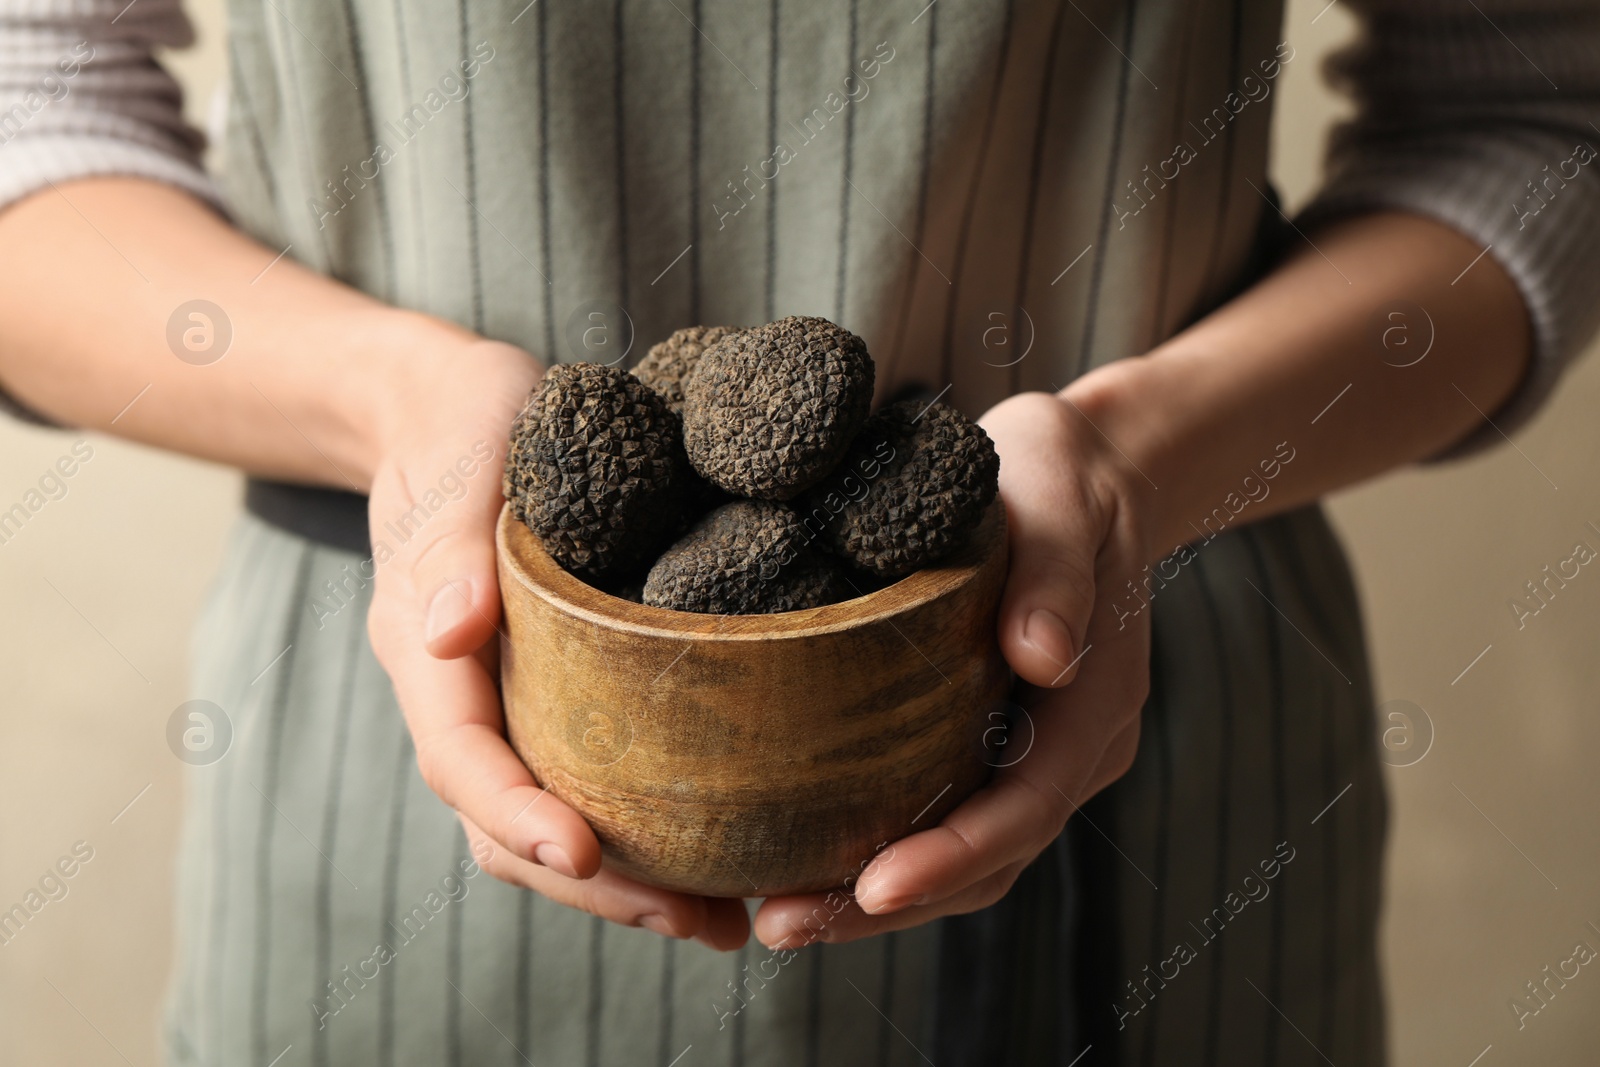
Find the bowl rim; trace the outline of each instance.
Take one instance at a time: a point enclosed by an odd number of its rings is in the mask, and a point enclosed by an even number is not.
[[[940,563],[917,571],[883,588],[841,602],[792,612],[745,615],[713,615],[649,606],[610,595],[566,571],[544,549],[533,532],[512,515],[509,502],[503,506],[496,524],[496,549],[501,573],[508,571],[523,588],[565,614],[612,629],[623,629],[641,635],[681,640],[685,638],[736,641],[764,640],[832,634],[892,619],[952,594],[974,581],[997,552],[1005,553],[1007,533],[1003,505],[997,496],[960,549]]]

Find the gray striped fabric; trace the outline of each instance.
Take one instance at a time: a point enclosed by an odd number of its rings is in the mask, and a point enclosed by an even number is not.
[[[972,414],[1018,389],[1046,388],[1159,341],[1249,280],[1276,220],[1264,174],[1270,101],[1285,62],[1277,5],[1255,0],[939,0],[935,4],[708,0],[432,4],[410,0],[237,0],[230,15],[231,84],[224,185],[233,216],[262,241],[393,302],[445,316],[554,360],[611,357],[693,322],[753,323],[800,312],[832,316],[867,338],[885,391],[921,381]],[[609,926],[476,875],[453,817],[421,786],[393,697],[364,640],[360,599],[320,627],[310,602],[352,557],[244,519],[200,631],[195,694],[228,708],[240,731],[226,760],[197,772],[181,871],[183,952],[168,1024],[176,1064],[658,1064],[1381,1064],[1384,1045],[1375,943],[1384,815],[1358,609],[1337,543],[1311,509],[1203,541],[1157,595],[1154,683],[1139,760],[991,910],[859,945],[810,949],[780,964],[757,947],[731,958]],[[1369,98],[1320,213],[1413,202],[1494,245],[1529,294],[1542,339],[1536,390],[1587,330],[1598,282],[1576,253],[1593,238],[1598,181],[1587,167],[1527,227],[1508,228],[1497,204],[1522,190],[1532,158],[1563,161],[1596,72],[1579,62],[1597,33],[1588,9],[1484,2],[1482,20],[1382,4],[1376,36],[1345,62]],[[1499,33],[1506,26],[1568,95],[1548,107]]]
[[[608,924],[506,886],[475,870],[455,817],[424,787],[394,698],[364,636],[368,590],[333,616],[311,610],[311,599],[359,556],[313,545],[247,517],[236,532],[197,637],[195,690],[230,713],[235,739],[225,759],[195,770],[180,880],[183,945],[167,1031],[175,1064],[266,1064],[287,1050],[283,1064],[669,1064],[692,1045],[682,1063],[918,1063],[917,1046],[931,1051],[937,935],[932,928],[858,944],[777,955],[755,945],[733,956]]]
[[[1351,586],[1322,517],[1310,509],[1208,542],[1158,596],[1153,692],[1141,755],[1129,777],[1092,803],[1001,904],[978,914],[871,941],[777,956],[755,945],[732,957],[605,924],[477,874],[453,816],[423,786],[394,698],[364,639],[365,591],[331,617],[311,604],[359,556],[310,544],[249,517],[243,519],[197,633],[195,693],[230,712],[236,737],[225,759],[196,771],[180,871],[182,949],[167,1033],[176,1064],[314,1063],[431,1064],[723,1064],[1007,1064],[1080,1063],[1322,1063],[1383,1062],[1375,935],[1385,805],[1372,747],[1368,681]]]

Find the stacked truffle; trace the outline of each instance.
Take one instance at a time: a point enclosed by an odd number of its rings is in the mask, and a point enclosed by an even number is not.
[[[862,339],[823,318],[791,317],[756,328],[690,327],[655,345],[632,372],[585,362],[552,367],[513,425],[504,489],[514,513],[566,570],[602,588],[663,608],[717,614],[758,614],[805,609],[835,602],[940,561],[958,548],[980,521],[996,494],[999,460],[986,433],[950,406],[905,401],[870,415],[875,369]]]

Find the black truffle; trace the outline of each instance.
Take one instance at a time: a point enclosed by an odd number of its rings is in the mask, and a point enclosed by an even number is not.
[[[685,507],[677,529],[680,534],[714,509],[737,499],[720,487],[698,475],[685,459],[684,466],[686,474],[685,497]]]
[[[685,444],[690,462],[702,476],[735,495],[770,500],[790,500],[820,480],[836,465],[868,416],[874,381],[873,363],[861,338],[823,318],[793,317],[727,336],[702,353],[697,370],[686,383],[683,416]]]
[[[660,394],[674,413],[682,415],[685,383],[697,367],[704,351],[729,335],[742,332],[742,328],[723,326],[694,326],[675,331],[668,339],[653,346],[633,370],[637,377]]]
[[[615,597],[635,603],[642,603],[643,585],[642,580],[635,579],[614,588],[603,590]]]
[[[764,614],[812,608],[846,598],[849,594],[838,562],[809,548],[799,516],[787,505],[761,501],[738,501],[716,509],[664,553],[651,570],[644,585],[643,603],[657,607],[712,614]]]
[[[881,578],[899,577],[931,564],[954,551],[980,520],[998,491],[999,458],[987,433],[956,410],[945,405],[904,401],[886,407],[868,421],[838,470],[806,497],[805,524],[810,532],[820,531],[825,543],[847,561]]]
[[[540,539],[547,551],[566,569],[595,578],[610,578],[643,569],[680,526],[690,472],[683,457],[678,421],[656,393],[625,371],[593,363],[572,363],[551,368],[513,424],[503,489],[515,513]]]

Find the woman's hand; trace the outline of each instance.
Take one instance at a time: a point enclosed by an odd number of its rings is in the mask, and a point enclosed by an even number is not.
[[[381,566],[371,620],[374,646],[393,677],[429,781],[498,847],[490,865],[503,876],[625,922],[660,913],[669,929],[736,945],[746,934],[741,905],[667,895],[601,875],[579,884],[536,861],[537,846],[581,876],[598,870],[598,845],[576,814],[540,792],[504,742],[491,662],[498,609],[492,538],[505,431],[537,374],[528,355],[426,317],[397,311],[244,236],[190,195],[146,179],[102,177],[61,184],[0,211],[0,382],[43,415],[281,479],[371,490],[374,529],[403,518],[479,439],[496,453],[461,498],[442,507]],[[1155,547],[1174,547],[1282,441],[1302,456],[1249,515],[1255,522],[1459,441],[1517,389],[1533,351],[1529,314],[1512,277],[1472,241],[1434,221],[1393,213],[1351,217],[1317,231],[1265,279],[1144,357],[1117,360],[1075,381],[1060,399],[1031,393],[999,404],[984,421],[1004,457],[1000,483],[1012,525],[1014,565],[1002,621],[1002,647],[1021,677],[1037,736],[1032,752],[934,829],[907,839],[867,869],[855,890],[874,918],[852,904],[828,928],[840,940],[990,903],[1085,799],[1129,763],[1145,686],[1149,618],[1113,606]],[[175,311],[200,293],[231,321],[232,345],[203,367],[176,357],[167,333]],[[1402,305],[1422,309],[1436,334],[1426,359],[1396,366],[1372,329]],[[762,940],[777,944],[816,898],[769,900],[757,921]],[[1041,605],[1065,621],[1066,638],[1049,623],[1028,624]],[[434,362],[397,359],[395,352],[431,352]],[[1158,510],[1143,475],[1163,487]],[[458,602],[435,598],[455,581]]]
[[[599,842],[579,814],[540,787],[507,742],[497,676],[501,608],[495,560],[494,526],[502,503],[501,476],[510,424],[540,375],[533,358],[510,345],[471,339],[417,368],[397,371],[370,491],[369,518],[378,570],[368,624],[373,648],[390,677],[414,740],[419,767],[428,786],[457,811],[482,867],[496,877],[612,921],[728,949],[745,943],[749,922],[742,901],[705,899],[648,887],[601,868]]]
[[[1139,582],[1144,564],[1194,536],[1196,522],[1239,493],[1242,480],[1286,444],[1301,456],[1273,482],[1271,496],[1252,504],[1246,521],[1259,521],[1459,441],[1509,397],[1523,375],[1532,351],[1530,320],[1515,282],[1476,243],[1438,223],[1408,214],[1349,217],[1318,231],[1257,284],[1144,356],[1115,360],[1075,381],[1057,397],[1027,393],[999,404],[982,420],[1001,451],[1001,490],[1011,525],[1013,564],[1000,622],[1002,649],[1027,686],[1022,699],[1036,730],[1034,749],[934,828],[896,843],[863,872],[853,897],[770,900],[756,919],[756,935],[768,945],[795,945],[798,922],[820,906],[832,917],[821,936],[845,941],[982,907],[997,900],[1088,797],[1124,772],[1133,758],[1148,675],[1149,614]],[[1433,339],[1426,358],[1395,362],[1375,324],[1393,322],[1398,309],[1422,310]],[[1065,621],[1065,634],[1033,612],[1042,606]]]
[[[1076,808],[1127,771],[1137,750],[1140,712],[1149,687],[1149,611],[1132,612],[1124,598],[1149,556],[1144,526],[1146,485],[1071,402],[1058,396],[1028,392],[1003,401],[980,419],[1001,456],[1000,491],[1009,524],[1011,563],[998,623],[1001,649],[1022,683],[1020,698],[1035,731],[1031,750],[933,827],[887,847],[862,874],[850,899],[841,893],[771,898],[756,916],[756,936],[772,948],[794,948],[814,940],[844,942],[987,907],[1005,894],[1023,869],[1057,837]],[[830,918],[815,932],[818,910]]]

